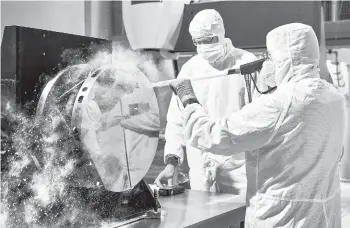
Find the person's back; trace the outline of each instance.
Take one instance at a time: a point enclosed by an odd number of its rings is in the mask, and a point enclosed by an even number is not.
[[[280,87],[276,93],[269,95],[276,102],[290,100],[286,96],[289,92],[293,94],[289,108],[285,118],[273,139],[269,144],[252,153],[247,153],[247,161],[255,161],[259,164],[257,170],[255,165],[250,166],[251,162],[247,162],[247,175],[256,177],[252,180],[248,179],[247,203],[248,201],[247,213],[254,214],[256,221],[248,221],[252,224],[259,224],[251,227],[340,227],[340,192],[338,167],[342,145],[339,141],[343,138],[344,120],[344,101],[340,91],[330,84],[318,78],[306,78],[299,81],[292,80]],[[278,103],[282,109],[288,102]],[[276,208],[282,212],[276,214]],[[279,220],[275,223],[277,216]]]
[[[317,41],[311,27],[291,24],[285,28],[277,28],[267,36],[268,47],[276,52],[274,58],[278,60],[286,56],[293,56],[290,63],[288,59],[278,65],[276,77],[278,88],[274,93],[262,98],[261,103],[268,107],[272,104],[280,113],[274,132],[270,138],[269,142],[259,149],[251,153],[247,153],[247,175],[255,178],[248,178],[247,211],[248,227],[329,227],[336,228],[340,227],[340,197],[339,164],[342,148],[342,140],[344,136],[344,122],[345,108],[344,97],[339,89],[320,78],[319,70],[317,66],[318,54]],[[284,47],[291,52],[277,52]],[[298,41],[302,36],[305,41]],[[278,38],[280,43],[274,41]],[[289,38],[290,42],[284,42]]]

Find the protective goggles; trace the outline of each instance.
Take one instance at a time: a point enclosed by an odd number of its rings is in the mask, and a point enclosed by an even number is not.
[[[200,37],[202,38],[197,38],[193,39],[193,43],[195,46],[202,45],[218,43],[219,41],[219,40],[218,36],[212,35],[208,35],[210,36]]]
[[[268,52],[264,52],[266,53],[261,54],[261,58],[265,59],[266,60],[273,60],[271,58],[271,54]]]

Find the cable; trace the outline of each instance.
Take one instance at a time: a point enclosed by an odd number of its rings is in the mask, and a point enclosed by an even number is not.
[[[260,92],[260,91],[257,86],[255,81],[251,74],[249,74],[250,77],[253,82],[256,89],[260,94],[265,94],[269,93],[274,90],[277,89],[277,86],[271,88],[263,92]]]

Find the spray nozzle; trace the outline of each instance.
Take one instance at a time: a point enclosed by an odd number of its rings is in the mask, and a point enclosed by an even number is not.
[[[244,64],[240,66],[240,71],[242,75],[245,75],[252,74],[261,70],[264,62],[266,59],[267,58],[263,58],[246,64]]]

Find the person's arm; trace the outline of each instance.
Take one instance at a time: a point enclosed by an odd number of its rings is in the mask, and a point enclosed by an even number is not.
[[[272,100],[265,96],[252,103],[247,105],[240,111],[233,113],[228,117],[216,120],[212,120],[204,111],[199,104],[195,104],[187,106],[184,111],[185,124],[184,136],[187,143],[199,149],[214,153],[214,154],[229,155],[243,151],[251,151],[263,147],[273,136],[274,130],[280,115],[279,105]]]
[[[185,144],[183,136],[183,121],[181,112],[180,107],[182,107],[181,103],[178,98],[178,97],[173,94],[169,106],[167,116],[167,123],[165,131],[165,139],[166,141],[164,151],[164,163],[166,164],[170,163],[175,165],[179,164],[181,165],[184,159],[184,150]]]
[[[165,131],[165,139],[166,141],[164,149],[164,164],[172,164],[176,166],[177,164],[181,165],[184,160],[185,153],[184,148],[185,148],[185,144],[183,132],[184,128],[183,116],[182,112],[184,108],[182,103],[180,99],[173,93],[171,99],[168,109],[167,116],[167,123]],[[186,78],[193,73],[190,66],[192,59],[191,59],[183,65],[181,70],[177,77],[178,79],[182,79]]]
[[[165,131],[165,141],[166,139],[164,150],[164,162],[166,165],[164,169],[157,177],[154,182],[158,187],[161,187],[171,183],[168,181],[173,179],[176,174],[176,167],[182,164],[184,157],[184,150],[185,142],[184,144],[183,134],[182,113],[181,113],[178,105],[179,103],[177,96],[173,95],[171,99],[170,104],[168,110],[167,119],[167,123]]]

